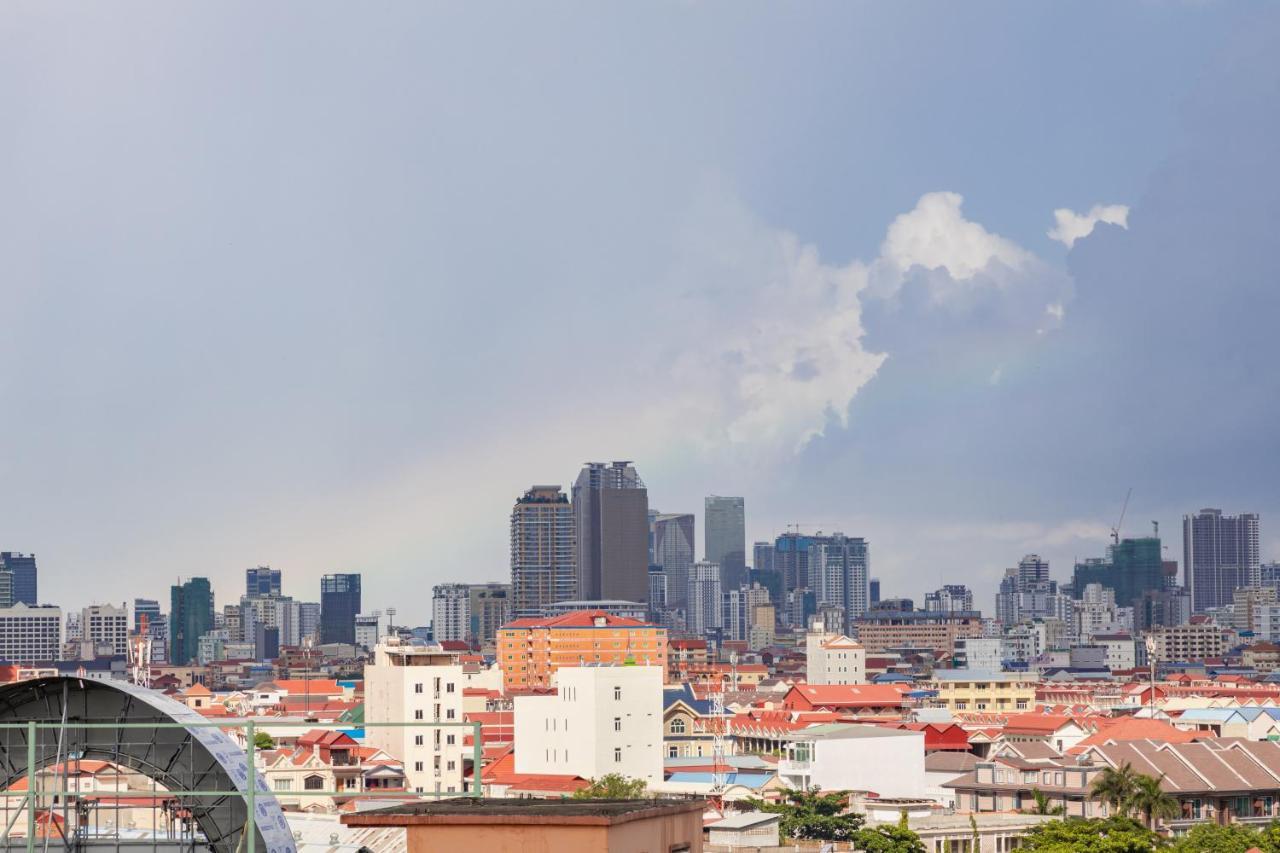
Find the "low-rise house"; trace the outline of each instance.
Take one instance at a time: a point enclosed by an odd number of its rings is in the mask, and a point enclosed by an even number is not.
[[[1004,713],[1009,714],[1031,710],[1035,702],[1037,681],[1034,675],[1022,673],[952,669],[938,669],[932,675],[932,686],[938,691],[935,704],[955,712],[971,711]]]
[[[914,707],[916,701],[907,695],[911,686],[900,684],[816,685],[796,684],[786,694],[782,703],[783,709],[803,711],[829,711],[862,717],[886,716],[897,717]]]
[[[1035,741],[1045,743],[1058,753],[1064,753],[1096,730],[1097,726],[1096,719],[1071,717],[1063,715],[1030,713],[1011,716],[1007,719],[1000,738],[1007,742],[1022,742]]]
[[[333,812],[342,799],[373,791],[385,793],[405,789],[405,776],[401,762],[379,749],[363,746],[342,732],[314,730],[299,739],[295,747],[264,753],[262,771],[264,778],[283,808],[304,811]],[[307,792],[333,792],[323,794]]]
[[[781,815],[775,813],[763,812],[744,812],[728,815],[723,819],[707,826],[708,844],[713,847],[726,849],[776,847],[779,842],[779,827]]]

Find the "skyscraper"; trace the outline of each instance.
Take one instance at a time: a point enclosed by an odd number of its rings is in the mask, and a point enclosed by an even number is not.
[[[844,625],[827,627],[844,631],[851,630],[853,621],[862,616],[869,608],[869,546],[861,537],[848,537],[840,532],[829,536],[813,536],[809,551],[809,576],[818,607],[833,605],[843,610]]]
[[[35,555],[15,552],[0,552],[0,568],[13,573],[12,588],[12,603],[24,603],[35,608],[38,603],[38,574]]]
[[[574,484],[572,505],[574,514],[577,556],[578,597],[585,600],[611,599],[641,602],[646,600],[648,592],[648,546],[649,534],[647,490],[630,461],[615,461],[610,464],[591,462],[585,465]]]
[[[774,552],[774,567],[782,573],[784,591],[789,592],[798,589],[806,589],[810,587],[809,572],[809,548],[812,543],[811,537],[789,532],[778,536],[775,541]]]
[[[433,637],[437,642],[466,640],[470,621],[470,605],[469,584],[449,583],[434,586],[432,592],[432,625]]]
[[[661,567],[666,576],[667,607],[682,609],[687,606],[688,580],[690,570],[695,560],[695,520],[693,514],[657,514],[653,519],[653,564]]]
[[[13,588],[14,576],[12,571],[5,569],[0,569],[0,608],[8,608],[13,606]]]
[[[726,589],[736,589],[746,580],[745,571],[745,515],[744,498],[738,497],[707,496],[704,505],[704,524],[705,560],[721,565],[721,582]]]
[[[873,577],[869,579],[869,606],[873,606],[879,603],[881,599],[881,583],[879,578]]]
[[[249,597],[281,596],[281,571],[264,566],[259,567],[246,569],[246,590],[245,595]]]
[[[355,644],[355,616],[361,612],[361,575],[357,573],[337,573],[323,576],[321,580],[321,643],[338,643]]]
[[[175,665],[184,666],[197,659],[200,638],[214,627],[214,601],[211,585],[207,578],[198,577],[171,587],[171,602],[169,640],[170,646],[169,661]]]
[[[758,572],[770,572],[774,570],[774,543],[765,541],[758,541],[753,544],[753,558],[752,569]]]
[[[574,513],[568,498],[559,485],[535,485],[516,501],[510,517],[511,574],[514,616],[519,617],[542,616],[544,607],[558,601],[571,600],[577,597],[577,582]]]
[[[1228,517],[1219,508],[1205,508],[1196,513],[1184,516],[1183,526],[1185,579],[1191,595],[1193,612],[1198,612],[1232,603],[1234,590],[1246,586],[1258,586],[1261,582],[1261,568],[1259,544],[1259,516],[1250,512]]]
[[[687,618],[688,631],[697,634],[722,626],[722,585],[719,566],[709,561],[702,561],[694,564],[689,579]]]

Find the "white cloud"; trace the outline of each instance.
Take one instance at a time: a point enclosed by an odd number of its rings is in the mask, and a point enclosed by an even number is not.
[[[1032,258],[1031,254],[1007,239],[986,230],[981,224],[965,219],[961,209],[963,197],[954,192],[933,192],[923,195],[914,209],[895,218],[891,224],[881,248],[881,258],[903,272],[916,265],[929,269],[945,269],[955,280],[967,280],[984,270],[994,261],[1017,270]]]
[[[1056,225],[1046,233],[1052,239],[1062,243],[1069,248],[1078,240],[1088,236],[1099,222],[1117,225],[1127,229],[1127,220],[1129,209],[1128,205],[1115,204],[1111,205],[1095,205],[1086,214],[1080,214],[1066,208],[1055,209],[1054,214]]]

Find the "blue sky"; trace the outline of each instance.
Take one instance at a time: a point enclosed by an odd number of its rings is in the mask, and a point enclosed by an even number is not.
[[[1273,244],[1277,221],[1277,14],[1262,3],[660,4],[605,9],[575,4],[221,4],[204,8],[7,5],[0,13],[0,298],[3,304],[0,544],[41,555],[46,597],[67,605],[166,592],[176,576],[210,575],[222,602],[239,595],[243,568],[263,561],[285,571],[287,592],[310,599],[324,571],[365,571],[367,604],[426,619],[432,582],[505,576],[509,504],[531,482],[569,482],[584,459],[633,458],[663,511],[699,511],[704,493],[746,495],[749,537],[770,538],[792,522],[868,536],[886,592],[918,595],[944,581],[970,580],[984,605],[1003,567],[1036,549],[1066,578],[1073,557],[1098,556],[1130,485],[1130,533],[1159,518],[1176,558],[1180,515],[1204,505],[1263,512],[1264,557],[1276,559],[1277,389]],[[1078,227],[1052,240],[1058,209]]]

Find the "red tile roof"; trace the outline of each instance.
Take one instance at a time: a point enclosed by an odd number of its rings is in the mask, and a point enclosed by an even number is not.
[[[615,628],[642,627],[655,627],[639,620],[613,615],[601,610],[581,610],[550,617],[532,617],[517,619],[503,626],[504,629],[515,628],[563,628],[596,627],[596,619],[604,619],[604,627]]]

